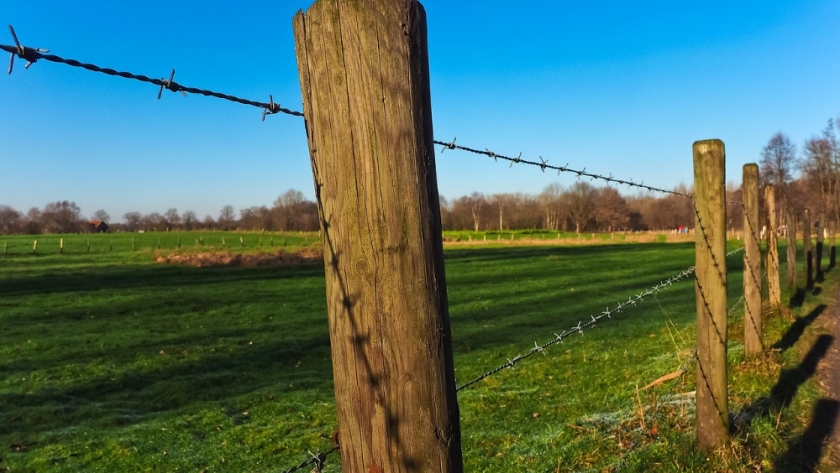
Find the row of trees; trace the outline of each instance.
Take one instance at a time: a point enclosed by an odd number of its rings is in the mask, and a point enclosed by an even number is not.
[[[829,119],[826,127],[818,134],[806,140],[800,152],[788,136],[780,132],[773,136],[763,150],[760,168],[762,182],[776,185],[780,201],[779,210],[789,206],[800,208],[809,208],[814,214],[825,213],[829,219],[836,220],[840,215],[840,203],[838,199],[840,192],[840,146],[836,133],[840,125]]]
[[[444,230],[478,230],[543,229],[581,232],[590,231],[602,232],[675,229],[681,227],[693,228],[694,214],[692,200],[676,195],[646,195],[624,196],[612,187],[598,187],[581,180],[566,188],[553,183],[538,194],[512,193],[490,194],[474,193],[451,200],[441,197],[441,217]],[[840,146],[836,134],[838,127],[832,119],[822,132],[806,140],[800,154],[789,137],[780,132],[772,137],[762,151],[760,166],[762,183],[773,183],[778,188],[779,210],[789,206],[811,209],[816,215],[824,211],[830,219],[840,218]],[[317,205],[306,199],[300,191],[290,190],[276,199],[271,207],[256,206],[236,211],[230,204],[222,208],[216,219],[209,215],[200,221],[191,209],[180,214],[174,207],[161,214],[124,213],[122,223],[111,222],[108,213],[99,209],[91,218],[108,222],[113,230],[132,231],[152,231],[214,229],[229,230],[314,231],[319,228]],[[21,233],[68,233],[88,231],[89,226],[74,202],[63,201],[47,204],[43,209],[33,208],[24,214],[10,207],[0,205],[0,234]],[[739,207],[731,207],[728,211],[728,228],[740,228],[742,217]],[[731,183],[727,185],[728,200],[740,201],[740,187]],[[674,190],[690,194],[691,189],[682,184]]]
[[[212,229],[217,230],[231,230],[312,231],[319,228],[316,204],[305,199],[302,193],[296,190],[289,190],[276,199],[271,207],[257,206],[239,210],[239,216],[231,205],[225,205],[216,219],[209,215],[200,220],[194,211],[188,210],[181,213],[174,207],[163,213],[154,212],[147,214],[136,212],[124,213],[122,222],[112,222],[109,214],[103,210],[98,210],[87,220],[75,202],[64,201],[47,204],[42,210],[34,207],[24,214],[8,206],[0,205],[0,234],[80,233],[91,231],[89,220],[100,220],[109,224],[111,231],[163,231]]]

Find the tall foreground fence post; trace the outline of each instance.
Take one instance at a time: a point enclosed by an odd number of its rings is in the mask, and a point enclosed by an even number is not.
[[[744,221],[743,225],[744,241],[744,274],[743,278],[745,314],[744,318],[745,340],[745,354],[750,357],[763,352],[762,339],[761,298],[761,266],[760,237],[756,230],[759,226],[759,170],[757,164],[746,164],[743,168],[743,199]]]
[[[790,206],[786,212],[786,218],[785,222],[786,230],[786,241],[787,245],[786,258],[786,267],[787,283],[789,287],[794,288],[796,287],[796,266],[797,223],[794,209]]]
[[[425,10],[413,0],[318,0],[306,11],[294,16],[294,31],[307,134],[324,246],[327,302],[343,473],[397,472],[463,472],[459,421],[444,270],[439,203],[434,157]]]
[[[806,288],[810,289],[814,286],[813,263],[813,256],[811,231],[812,229],[809,209],[805,209],[803,213],[803,230],[804,252],[806,263]]]
[[[778,310],[781,306],[781,295],[779,269],[779,258],[778,249],[777,224],[775,200],[775,186],[769,184],[765,186],[765,202],[767,210],[768,220],[767,231],[767,243],[768,247],[767,256],[767,275],[769,296],[768,297],[770,305],[774,310]]]
[[[712,448],[724,444],[728,437],[729,424],[727,378],[727,350],[726,259],[725,152],[723,141],[717,140],[696,141],[693,146],[693,160],[694,164],[696,257],[695,281],[697,324],[696,417],[699,445],[704,448]]]

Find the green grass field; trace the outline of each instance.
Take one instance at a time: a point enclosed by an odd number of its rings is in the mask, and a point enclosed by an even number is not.
[[[159,236],[163,252],[175,250],[179,236],[182,251],[269,251],[319,245],[317,234],[285,234],[179,233],[65,236],[65,254],[57,254],[59,236],[41,236],[33,254],[31,237],[0,237],[0,301],[0,472],[103,471],[279,472],[309,457],[307,451],[328,450],[335,420],[322,265],[197,267],[153,263]],[[459,393],[465,467],[468,472],[641,471],[752,471],[808,464],[801,445],[820,391],[811,377],[786,377],[820,338],[814,320],[831,292],[833,271],[819,296],[808,293],[795,321],[776,316],[767,322],[766,343],[778,347],[760,361],[743,360],[740,296],[742,263],[740,254],[728,259],[730,320],[730,410],[752,412],[752,422],[736,434],[731,448],[710,454],[695,449],[693,440],[694,340],[694,289],[690,277],[591,329]],[[564,246],[471,245],[448,248],[446,262],[456,370],[459,385],[552,338],[558,333],[694,264],[694,243],[605,244]],[[687,374],[644,392],[637,388],[683,367]],[[340,471],[338,455],[332,455],[324,471]]]

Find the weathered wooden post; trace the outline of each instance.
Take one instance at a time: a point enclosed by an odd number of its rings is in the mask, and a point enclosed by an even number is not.
[[[797,240],[796,236],[798,222],[797,224],[794,208],[788,207],[786,214],[786,219],[785,223],[786,227],[787,250],[786,255],[786,267],[787,283],[789,287],[794,288],[796,287],[796,245]]]
[[[768,248],[767,255],[767,265],[768,297],[770,305],[777,311],[781,306],[781,292],[780,287],[779,264],[778,244],[775,199],[775,187],[768,183],[765,187],[765,203],[767,211],[767,234],[766,236]]]
[[[833,269],[836,265],[836,223],[834,219],[833,219],[828,222],[829,224],[829,265],[829,269]]]
[[[822,267],[822,263],[824,244],[825,213],[820,213],[816,225],[816,241],[815,264],[816,281],[823,281],[824,277]]]
[[[296,48],[308,140],[323,239],[328,313],[343,473],[396,472],[463,472],[461,444],[443,257],[442,234],[433,144],[425,10],[414,0],[318,0],[305,12],[294,17]]]
[[[804,251],[806,262],[806,288],[810,289],[814,286],[813,263],[813,257],[811,233],[811,226],[810,213],[809,209],[805,209],[803,213],[803,231]]]
[[[60,254],[63,254],[64,250],[64,239],[62,238],[60,238]]]
[[[762,335],[761,302],[761,267],[760,238],[757,232],[759,225],[759,170],[757,164],[746,164],[743,168],[743,200],[744,268],[743,282],[744,286],[744,302],[745,312],[744,319],[745,341],[745,355],[754,356],[763,352]]]
[[[696,259],[695,280],[697,327],[696,417],[699,445],[703,448],[713,448],[724,444],[728,438],[729,423],[727,373],[727,329],[726,284],[727,276],[725,262],[726,255],[725,160],[724,142],[718,140],[696,141],[693,146],[695,201]]]

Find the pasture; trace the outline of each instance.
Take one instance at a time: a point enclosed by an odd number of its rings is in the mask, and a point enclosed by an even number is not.
[[[2,237],[0,246],[0,298],[0,472],[102,471],[279,472],[331,446],[330,435],[336,427],[322,264],[198,267],[154,262],[161,253],[221,250],[264,252],[321,245],[316,234],[173,233],[68,236],[64,254],[57,254],[59,236],[41,237],[34,253],[31,237]],[[692,278],[684,280],[586,331],[458,393],[466,472],[641,471],[753,471],[814,463],[798,442],[808,427],[812,408],[821,395],[812,377],[784,377],[785,370],[795,369],[822,331],[813,323],[834,291],[831,271],[820,295],[807,295],[797,318],[773,317],[766,322],[766,343],[776,348],[758,361],[743,360],[741,253],[728,258],[730,322],[730,409],[751,414],[727,450],[710,454],[695,449],[693,426],[695,307]],[[603,240],[597,245],[511,245],[497,242],[448,246],[445,261],[458,386],[570,328],[694,264],[694,243],[628,243]],[[687,373],[647,390],[640,389],[660,377],[683,368]],[[340,471],[338,454],[328,457],[324,471]]]

